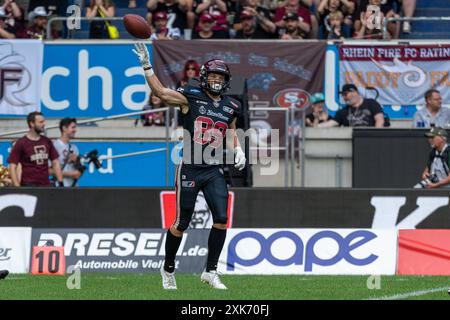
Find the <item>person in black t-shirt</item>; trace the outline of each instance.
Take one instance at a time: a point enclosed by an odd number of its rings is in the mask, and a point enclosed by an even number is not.
[[[383,128],[384,124],[384,115],[380,104],[373,99],[366,99],[359,95],[357,88],[354,84],[345,84],[342,88],[341,93],[346,104],[344,108],[336,112],[334,118],[324,123],[319,124],[318,127],[334,127],[338,126],[355,127],[362,127],[360,126],[370,127]]]

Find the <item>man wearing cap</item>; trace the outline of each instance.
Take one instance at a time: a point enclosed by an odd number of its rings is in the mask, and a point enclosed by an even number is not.
[[[312,127],[316,127],[321,123],[328,121],[329,117],[327,110],[325,106],[325,98],[323,94],[323,93],[318,92],[318,93],[313,94],[311,98],[312,112],[306,116],[306,126]]]
[[[450,165],[449,158],[449,147],[447,143],[447,131],[441,127],[433,127],[424,135],[427,137],[432,149],[429,155],[428,162],[422,174],[422,179],[427,179],[435,181],[427,184],[425,188],[437,188],[441,187],[448,188],[450,187],[450,182],[449,169]]]
[[[333,127],[337,126],[354,127],[369,127],[384,128],[384,115],[380,104],[373,99],[367,99],[362,97],[358,92],[357,87],[353,84],[344,84],[340,93],[346,104],[344,108],[337,111],[333,119],[318,125],[320,127]]]
[[[243,29],[241,16],[247,19],[249,15],[255,18],[256,24],[260,28],[267,33],[265,38],[273,38],[276,31],[276,25],[272,22],[272,18],[270,10],[260,5],[261,0],[247,0],[239,14],[237,12],[234,22],[233,28],[237,31]],[[244,10],[246,14],[243,14]]]
[[[40,6],[35,8],[32,12],[29,13],[29,21],[33,21],[31,25],[27,30],[27,34],[28,38],[37,39],[46,39],[46,29],[48,21],[48,17],[49,15],[43,6]],[[52,31],[52,39],[59,38],[59,36],[56,31]]]
[[[200,16],[198,25],[197,30],[194,31],[192,35],[192,39],[229,39],[229,35],[228,31],[218,30],[213,30],[216,20],[207,12],[205,12]]]
[[[188,26],[188,14],[192,9],[192,2],[185,0],[148,0],[147,3],[148,12],[147,15],[147,19],[150,25],[152,25],[153,15],[158,12],[166,12],[167,16],[170,17],[169,22],[166,27],[170,29],[171,28],[178,28],[182,34]]]
[[[259,21],[254,14],[247,10],[243,10],[240,14],[240,18],[242,29],[237,31],[235,38],[238,39],[262,39],[273,38],[272,34],[265,31],[262,27]],[[272,26],[270,30],[273,30],[273,33],[276,29],[276,25],[266,19]]]
[[[285,40],[293,40],[302,39],[306,37],[306,35],[299,27],[299,21],[297,13],[293,12],[289,12],[282,18],[285,22],[285,27],[279,31],[281,31],[281,34],[280,39]]]
[[[429,89],[424,95],[426,106],[415,113],[413,119],[413,127],[418,128],[424,127],[428,128],[433,126],[446,127],[450,125],[450,109],[448,108],[442,107],[442,99],[439,91],[435,89]]]
[[[171,28],[167,27],[168,19],[167,13],[163,11],[159,11],[154,14],[152,19],[154,24],[153,32],[149,40],[162,40],[160,39],[178,40],[181,36],[181,31],[177,28]]]

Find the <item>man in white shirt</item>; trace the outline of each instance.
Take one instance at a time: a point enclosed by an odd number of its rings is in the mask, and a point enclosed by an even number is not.
[[[65,118],[60,121],[59,126],[61,133],[61,137],[53,142],[54,146],[58,152],[59,156],[58,160],[59,160],[63,175],[63,183],[64,187],[76,186],[76,181],[81,177],[82,173],[75,165],[77,161],[79,155],[79,151],[76,145],[70,143],[70,140],[74,138],[77,130],[77,124],[75,118]]]

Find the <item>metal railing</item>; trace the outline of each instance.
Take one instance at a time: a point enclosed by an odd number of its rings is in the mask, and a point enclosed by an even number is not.
[[[68,21],[68,20],[80,22],[81,25],[81,21],[90,21],[88,22],[95,21],[122,21],[124,17],[94,17],[90,18],[86,17],[76,17],[78,18],[70,17],[54,17],[50,19],[49,20],[46,29],[46,39],[48,40],[52,40],[52,36],[51,27],[54,22],[59,21]],[[66,22],[66,26],[68,30],[69,34],[73,33],[80,30],[81,29],[71,28],[67,27],[67,23]]]
[[[166,186],[169,186],[169,163],[170,159],[169,150],[169,134],[170,136],[169,129],[169,112],[172,107],[164,107],[155,109],[140,111],[123,114],[104,117],[100,117],[96,118],[78,121],[77,122],[78,125],[89,123],[101,122],[102,121],[118,119],[132,116],[146,114],[148,113],[165,112],[165,148],[162,148],[150,150],[118,155],[111,157],[103,157],[102,160],[105,159],[120,158],[139,155],[144,154],[165,151],[166,161]],[[30,130],[26,129],[22,129],[20,130],[10,131],[8,132],[0,133],[0,137],[13,136],[11,135],[24,134]],[[59,125],[52,125],[45,128],[46,131],[53,129],[59,129]]]
[[[387,26],[389,22],[402,21],[427,21],[425,22],[434,21],[450,21],[450,17],[446,17],[445,16],[441,17],[392,17],[383,19],[382,26],[383,39],[388,39],[389,31],[388,33]]]

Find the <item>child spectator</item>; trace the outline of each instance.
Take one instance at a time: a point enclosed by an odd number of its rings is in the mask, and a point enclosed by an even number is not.
[[[328,24],[327,28],[328,34],[328,39],[337,39],[341,40],[345,38],[343,33],[342,26],[344,19],[343,13],[340,11],[336,11],[331,13],[328,15]]]

